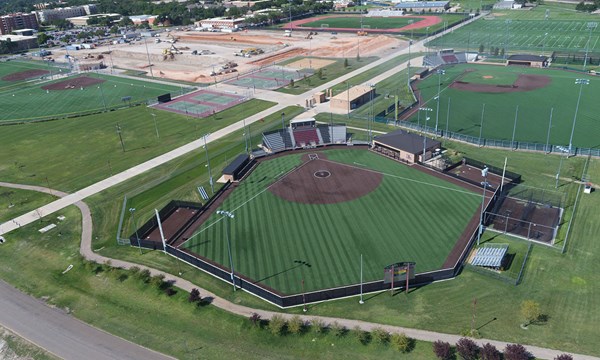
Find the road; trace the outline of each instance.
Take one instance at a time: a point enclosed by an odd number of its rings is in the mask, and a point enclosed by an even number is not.
[[[151,351],[111,335],[102,332],[73,318],[60,310],[49,308],[43,303],[19,292],[5,283],[0,281],[0,320],[1,324],[43,348],[66,359],[78,359],[77,354],[98,354],[92,359],[140,359],[166,359],[163,355],[153,352],[148,356],[134,357],[144,351]],[[193,288],[198,288],[203,296],[212,298],[212,305],[227,311],[247,318],[256,312],[263,319],[270,319],[273,315],[278,314],[290,319],[293,315],[251,308],[232,303],[186,280],[164,272],[141,265],[99,255],[92,250],[92,232],[93,224],[90,209],[83,201],[75,203],[82,213],[82,230],[80,252],[86,259],[105,264],[110,261],[111,266],[128,269],[134,266],[148,270],[154,275],[162,274],[177,287],[189,293]],[[391,333],[404,333],[411,338],[431,342],[440,340],[455,344],[461,336],[363,321],[310,315],[301,317],[305,322],[317,318],[328,325],[336,322],[350,329],[357,327],[367,331],[377,328],[382,328]],[[526,345],[527,349],[537,358],[552,359],[563,353],[562,351]],[[67,195],[48,188],[6,183],[0,182],[0,186],[38,191],[63,196]],[[509,343],[488,339],[474,339],[481,346],[489,342],[501,350]],[[63,341],[73,341],[78,352],[70,352],[70,348],[55,344]],[[575,360],[600,360],[596,357],[587,355],[573,354]],[[104,357],[115,353],[106,353],[111,349],[119,352],[119,357]],[[49,322],[48,326],[39,326],[40,322]],[[26,329],[18,327],[22,323]],[[103,336],[99,337],[96,332],[100,332]],[[105,348],[106,344],[111,344],[109,348]],[[75,334],[71,329],[76,329]]]

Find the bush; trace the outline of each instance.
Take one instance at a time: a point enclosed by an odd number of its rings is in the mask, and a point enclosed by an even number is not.
[[[349,65],[348,60],[346,57],[344,60],[344,68],[347,68]]]
[[[540,319],[541,315],[540,304],[532,300],[526,300],[521,303],[521,315],[525,321],[524,326],[527,326],[534,323]]]
[[[188,301],[192,303],[201,301],[201,298],[199,290],[197,288],[193,288],[190,292],[189,296],[188,297]]]
[[[555,357],[554,360],[573,360],[573,357],[569,354],[562,354]]]
[[[164,280],[166,275],[160,274],[159,275],[153,276],[149,279],[150,284],[158,289],[163,289],[167,287],[168,287],[166,282]]]
[[[479,347],[473,340],[466,338],[461,338],[456,345],[456,350],[461,359],[466,360],[474,360],[478,359]]]
[[[529,360],[532,356],[526,349],[523,345],[517,344],[508,344],[504,350],[504,360]]]
[[[252,313],[250,317],[249,318],[250,322],[256,327],[259,327],[261,324],[261,317],[260,315],[256,313]]]
[[[412,349],[414,345],[414,341],[408,337],[403,333],[398,334],[394,333],[391,337],[391,341],[392,347],[398,351],[405,353],[410,352]]]
[[[501,360],[501,354],[494,345],[490,344],[491,343],[487,343],[481,348],[480,355],[481,359],[484,360]]]
[[[340,324],[336,321],[330,325],[330,330],[333,335],[337,337],[341,337],[344,336],[347,331],[346,327]]]
[[[371,339],[370,333],[362,330],[359,326],[357,326],[353,328],[356,338],[361,344],[365,345],[369,343]]]
[[[130,270],[132,276],[137,277],[138,277],[141,270],[138,266],[134,266],[129,269],[129,272]]]
[[[299,334],[303,332],[304,328],[304,321],[297,315],[295,315],[289,320],[287,325],[288,331],[292,334]]]
[[[171,287],[168,287],[164,289],[164,293],[168,296],[170,297],[176,294],[178,292]]]
[[[390,335],[387,331],[380,327],[377,327],[372,330],[371,334],[374,340],[377,344],[384,344],[388,343],[390,339]]]
[[[452,352],[450,344],[448,342],[444,342],[440,340],[433,342],[433,349],[434,353],[438,359],[443,360],[450,360],[452,357]]]
[[[148,283],[150,282],[151,278],[152,277],[150,271],[147,269],[146,269],[139,271],[137,274],[137,278],[141,280],[142,282],[147,284]]]
[[[323,333],[325,330],[325,323],[321,320],[317,318],[313,318],[310,323],[312,331],[318,334]]]
[[[286,321],[283,317],[283,316],[276,314],[270,319],[268,326],[270,332],[274,335],[283,335],[284,333],[284,329],[286,325]]]

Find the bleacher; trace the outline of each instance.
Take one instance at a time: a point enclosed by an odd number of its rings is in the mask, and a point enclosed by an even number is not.
[[[446,64],[455,64],[459,62],[457,58],[454,54],[451,54],[447,55],[442,55],[442,58]]]
[[[426,55],[423,59],[423,66],[436,67],[445,64],[445,62],[443,58],[437,53],[433,54],[430,54]]]
[[[277,152],[282,151],[286,149],[286,144],[282,135],[282,131],[280,130],[267,133],[263,133],[263,146],[269,149],[273,152]]]
[[[317,128],[320,134],[322,141],[323,144],[329,144],[332,142],[331,139],[331,131],[330,126],[326,125],[318,125]]]
[[[309,146],[315,146],[322,145],[319,140],[319,136],[316,128],[311,127],[309,128],[298,128],[295,130],[293,132],[296,147],[300,147],[303,148]]]
[[[286,130],[280,130],[280,133],[284,143],[286,149],[293,149],[295,145],[294,144],[289,128],[284,129]]]
[[[471,265],[477,266],[488,267],[499,269],[502,265],[502,261],[508,249],[508,245],[504,244],[500,244],[492,246],[487,246],[477,249],[475,255],[471,261]]]

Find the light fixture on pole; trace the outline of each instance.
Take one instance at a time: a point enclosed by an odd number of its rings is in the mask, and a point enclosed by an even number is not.
[[[138,249],[139,247],[140,254],[142,254],[142,252],[140,240],[138,233],[137,225],[134,214],[136,210],[136,208],[129,208],[129,211],[132,217],[132,220],[134,224],[135,230],[136,239],[138,244]]]
[[[417,110],[419,110],[418,115],[418,124],[420,128],[420,115],[421,111],[429,112],[434,110],[430,108],[425,108],[421,107]]]
[[[229,224],[228,219],[232,219],[234,218],[234,214],[228,211],[222,210],[217,210],[216,212],[217,214],[223,216],[221,217],[225,220],[226,238],[227,242],[229,259],[230,263],[231,275],[231,279],[233,287],[233,290],[235,293],[236,289],[234,273],[234,267],[232,257],[231,244],[229,232]]]
[[[212,175],[211,170],[209,157],[207,143],[207,138],[210,134],[211,133],[207,133],[202,136],[204,140],[204,145],[206,157],[206,161],[207,163],[206,165],[208,169],[209,181],[209,182],[211,189],[213,195],[214,193],[214,187]]]
[[[578,110],[580,102],[582,91],[583,85],[589,85],[589,80],[587,79],[576,79],[575,84],[579,84],[580,88],[577,102],[573,121],[571,135],[570,134],[569,146],[568,150],[570,156],[572,153],[572,142],[577,118]]]
[[[426,147],[426,141],[427,137],[425,136],[425,132],[423,132],[423,150],[421,162],[422,162],[423,165],[425,163]],[[427,127],[427,123],[430,118],[428,115],[425,120],[425,130]]]
[[[479,247],[484,224],[483,225],[485,200],[485,195],[487,184],[487,179],[488,169],[485,165],[481,172],[482,176],[485,179],[482,183],[483,192],[482,195],[482,201],[480,217],[480,223],[477,240],[477,246]]]
[[[591,40],[591,36],[592,30],[596,28],[598,24],[595,22],[589,22],[588,21],[587,26],[589,30],[589,35],[588,40],[586,46],[586,52],[584,60],[583,69],[584,70],[586,69],[588,54]]]
[[[122,130],[119,124],[117,122],[116,126],[116,130],[119,137],[122,148],[122,151],[125,152],[124,142],[122,136]]]
[[[371,108],[370,106],[371,114],[371,122],[369,126],[368,125],[369,137],[369,141],[371,144],[372,140],[372,129],[374,121],[374,94],[376,90],[375,89],[375,84],[370,84],[371,92],[370,90],[370,95],[371,99],[370,102]]]
[[[285,130],[285,122],[284,118],[285,114],[283,111],[281,114],[282,126],[282,130]]]
[[[445,75],[445,70],[441,69],[437,69],[438,79],[438,90],[437,99],[436,118],[435,131],[437,136],[439,118],[439,110],[440,102],[441,82],[441,75]]]

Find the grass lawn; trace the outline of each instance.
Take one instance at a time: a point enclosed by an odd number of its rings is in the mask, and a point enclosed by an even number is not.
[[[423,18],[393,17],[364,17],[356,15],[349,15],[332,18],[318,19],[314,21],[301,25],[300,27],[321,27],[322,24],[328,24],[330,28],[346,28],[361,29],[361,23],[368,26],[372,29],[387,29],[400,28],[410,24],[411,23],[423,20]],[[327,29],[323,29],[323,31],[327,31]]]
[[[219,113],[213,118],[201,119],[189,118],[181,115],[140,106],[96,115],[31,124],[4,126],[0,132],[0,141],[3,145],[3,149],[0,153],[0,178],[9,182],[47,186],[67,192],[72,192],[166,152],[216,130],[239,121],[246,117],[271,107],[275,103],[254,99]],[[123,153],[116,130],[117,123],[121,128],[125,149]],[[157,139],[153,119],[150,113],[155,113],[160,139]],[[37,141],[42,135],[44,142]]]
[[[42,235],[36,230],[44,224],[35,223],[10,234],[10,240],[2,245],[0,277],[35,297],[44,297],[47,303],[69,311],[79,319],[101,329],[131,341],[181,359],[230,359],[234,358],[255,359],[287,359],[310,358],[334,359],[359,356],[364,359],[398,358],[407,359],[434,359],[430,343],[418,342],[412,353],[402,355],[389,346],[373,344],[361,345],[351,332],[340,338],[328,333],[320,334],[291,335],[281,337],[273,336],[266,330],[252,327],[248,320],[228,313],[209,305],[199,307],[188,302],[186,293],[179,291],[169,298],[155,287],[144,283],[129,272],[104,268],[83,261],[79,254],[79,241],[81,220],[78,208],[70,207],[59,212],[67,218],[58,226],[63,236],[57,237],[57,228]],[[66,274],[61,273],[71,263],[74,268]],[[235,336],[235,346],[231,346],[231,336]]]
[[[267,190],[278,174],[288,172],[300,163],[300,155],[290,155],[263,162],[225,201],[221,207],[232,210],[236,217],[231,222],[232,250],[236,271],[286,294],[301,293],[300,279],[304,278],[307,291],[357,283],[360,279],[356,260],[364,256],[364,281],[380,280],[383,267],[394,262],[409,260],[416,261],[416,271],[420,273],[439,269],[480,203],[479,195],[367,151],[341,150],[324,151],[329,160],[353,166],[357,162],[384,175],[382,183],[373,192],[352,201],[324,205],[304,204],[286,201]],[[190,250],[221,264],[229,264],[225,239],[225,223],[214,213],[184,246]],[[303,259],[311,264],[310,268],[299,267],[294,263],[294,259]],[[358,216],[366,210],[370,216]],[[431,216],[434,208],[435,221]]]
[[[128,79],[102,74],[86,73],[87,77],[102,78],[106,82],[82,89],[55,90],[47,91],[40,87],[49,83],[33,84],[16,88],[0,90],[0,108],[4,109],[0,115],[0,124],[4,121],[24,121],[65,116],[76,113],[97,111],[127,105],[121,98],[131,96],[131,103],[140,102],[155,98],[159,95],[169,92],[176,96],[191,90],[182,86],[173,86],[139,80]],[[49,82],[59,82],[68,81],[68,77]]]
[[[333,80],[341,76],[358,69],[376,60],[376,57],[369,57],[361,58],[358,62],[355,57],[350,56],[347,60],[348,66],[344,67],[344,59],[325,59],[328,60],[333,60],[335,63],[325,66],[322,70],[322,76],[320,79],[318,75],[318,70],[312,75],[306,78],[294,82],[294,87],[290,87],[288,86],[280,88],[276,91],[296,95],[301,94],[321,85]],[[280,64],[283,65],[309,57],[297,57]]]
[[[56,360],[60,359],[56,357],[25,339],[17,335],[4,327],[0,326],[0,343],[4,343],[0,350],[0,355],[7,359],[12,359],[14,355],[17,359],[51,360]]]
[[[552,50],[584,52],[590,35],[587,25],[589,21],[597,21],[597,17],[592,14],[574,11],[574,5],[553,3],[548,5],[539,5],[528,11],[516,10],[494,10],[491,16],[476,21],[428,43],[431,46],[439,48],[448,48],[477,50],[482,44],[484,48],[484,53],[488,53],[491,47],[497,47],[504,48],[513,53],[524,51],[549,55]],[[590,51],[600,51],[600,34],[598,28],[591,32]],[[545,19],[547,9],[549,13],[549,19]]]
[[[444,130],[448,118],[449,130],[478,138],[481,132],[483,138],[495,139],[511,141],[514,129],[515,141],[545,144],[547,139],[550,120],[550,112],[553,108],[552,124],[549,141],[550,144],[567,146],[569,142],[580,86],[575,84],[575,78],[585,78],[590,80],[590,84],[583,87],[573,140],[573,146],[593,149],[598,146],[597,138],[600,134],[600,126],[596,120],[598,102],[594,101],[594,95],[600,88],[600,82],[591,76],[561,70],[465,64],[446,68],[446,74],[441,76],[442,87],[440,99],[439,124]],[[481,83],[488,81],[482,76],[491,76],[502,81],[510,82],[517,74],[527,74],[551,77],[549,86],[526,92],[494,93],[480,93],[449,88],[450,84],[467,69],[475,69],[469,75],[474,82]],[[421,92],[422,106],[432,108],[432,120],[427,124],[431,127],[436,118],[438,84],[438,76],[431,76],[416,85]],[[418,122],[419,118],[416,113],[409,121]],[[515,130],[515,115],[517,115],[517,122]],[[450,111],[448,112],[448,101],[450,101]]]
[[[30,211],[38,208],[56,199],[55,197],[49,194],[35,192],[24,190],[0,187],[0,223],[14,218]]]

